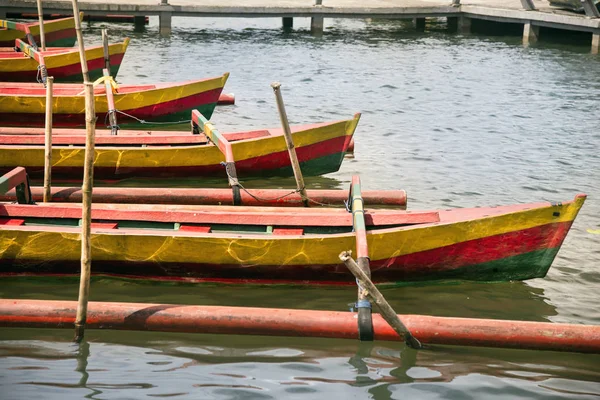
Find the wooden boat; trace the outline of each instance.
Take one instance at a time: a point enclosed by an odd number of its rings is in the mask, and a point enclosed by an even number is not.
[[[177,123],[188,120],[192,109],[198,109],[205,117],[210,118],[229,75],[228,72],[220,77],[176,83],[169,83],[138,85],[119,85],[117,89],[113,89],[115,106],[119,113],[118,118],[120,126],[150,127],[154,124]],[[0,120],[4,126],[44,126],[45,116],[45,88],[39,83],[0,82]],[[63,84],[54,84],[53,119],[53,127],[70,127],[85,126],[85,101],[83,84]],[[98,123],[102,126],[109,109],[104,85],[95,86],[95,106]]]
[[[203,133],[163,131],[119,131],[117,136],[106,130],[96,130],[94,175],[95,179],[120,179],[130,177],[164,177],[225,176],[225,168],[221,165],[226,159],[220,148]],[[303,173],[307,175],[319,175],[337,171],[340,166],[358,123],[360,114],[356,114],[353,119],[292,127],[294,142]],[[222,134],[231,144],[238,176],[293,175],[282,129],[265,129],[242,132],[235,132]],[[44,128],[0,128],[0,168],[1,174],[17,166],[24,166],[32,177],[44,176]],[[72,178],[80,180],[83,172],[85,145],[85,130],[69,129],[53,129],[52,179]],[[201,132],[205,129],[197,125],[199,113],[195,109],[192,114],[196,129]]]
[[[38,68],[41,64],[45,65],[49,76],[53,76],[56,82],[83,82],[79,52],[77,48],[51,48],[45,51],[38,51],[17,38],[16,45],[11,48],[0,48],[0,81],[13,82],[35,82],[40,73]],[[87,61],[89,78],[95,80],[103,75],[102,70],[105,64],[102,46],[87,47],[85,52]],[[111,64],[110,75],[116,77],[130,40],[126,38],[122,43],[109,44],[110,66]]]
[[[355,278],[339,260],[341,251],[356,250],[356,237],[353,228],[353,215],[344,209],[126,204],[93,204],[92,209],[91,243],[94,274],[114,275],[122,277],[196,282],[354,284]],[[545,202],[495,207],[431,211],[365,210],[365,221],[372,279],[375,283],[404,284],[421,281],[454,280],[497,281],[520,280],[545,276],[586,197],[580,193],[571,201],[560,203]],[[80,231],[81,205],[68,203],[17,204],[0,202],[0,275],[77,275],[80,271]],[[17,185],[14,174],[0,179],[0,194]],[[16,188],[22,202],[28,202],[30,198],[22,183]]]
[[[124,23],[134,23],[136,17],[132,15],[121,15],[117,14],[115,15],[111,14],[103,15],[96,15],[84,14],[82,21],[94,21]],[[7,18],[18,19],[38,19],[38,14],[34,13],[15,13],[9,12],[7,14]],[[68,15],[62,14],[44,14],[43,17],[45,21],[50,20],[69,17]],[[149,16],[143,17],[145,26],[149,23]]]
[[[46,47],[73,47],[76,41],[76,35],[74,17],[70,17],[48,21],[44,21],[44,28]],[[0,47],[10,47],[15,45],[15,40],[20,39],[25,40],[27,33],[31,33],[38,44],[40,44],[40,31],[39,22],[21,23],[10,21],[0,20]],[[80,13],[80,19],[83,17],[83,13]]]

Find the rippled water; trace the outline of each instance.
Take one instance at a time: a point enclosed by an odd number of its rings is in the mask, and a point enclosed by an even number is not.
[[[296,31],[282,33],[279,20],[186,19],[174,19],[173,37],[159,39],[154,19],[145,33],[134,33],[130,25],[96,23],[84,31],[89,44],[100,42],[100,27],[108,26],[114,38],[133,37],[118,79],[123,83],[183,80],[232,72],[225,91],[236,93],[236,106],[218,108],[212,120],[222,131],[280,125],[270,82],[280,80],[291,124],[345,118],[361,111],[363,115],[356,133],[356,159],[346,160],[338,174],[306,179],[310,188],[343,188],[359,172],[365,189],[407,189],[410,209],[481,206],[542,200],[565,201],[582,191],[590,195],[546,278],[522,282],[489,284],[473,283],[384,289],[384,294],[398,312],[450,316],[497,318],[591,324],[600,324],[598,293],[600,278],[600,235],[588,232],[600,229],[600,132],[597,113],[600,102],[600,58],[589,54],[589,42],[544,42],[524,49],[519,37],[467,36],[447,34],[437,25],[425,33],[417,33],[404,22],[326,20],[327,32],[321,40],[308,35],[309,19],[295,19]],[[396,343],[361,344],[352,341],[336,340],[89,331],[81,348],[70,343],[72,331],[7,329],[0,331],[0,399],[42,398],[145,398],[152,397],[248,399],[291,398],[531,398],[597,398],[600,394],[600,357],[592,355],[439,346],[419,353]],[[354,288],[252,287],[159,284],[95,278],[92,283],[92,300],[305,308],[345,310],[356,294]],[[5,279],[0,281],[0,295],[5,298],[76,299],[77,279]],[[247,186],[293,187],[292,180],[246,181]]]

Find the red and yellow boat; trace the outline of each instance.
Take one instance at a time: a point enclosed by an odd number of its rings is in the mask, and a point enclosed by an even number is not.
[[[111,275],[134,278],[196,282],[267,283],[355,284],[355,278],[340,261],[339,253],[356,249],[356,237],[353,231],[353,215],[344,209],[126,204],[93,204],[92,209],[91,245],[94,274]],[[365,219],[372,280],[376,283],[399,284],[436,280],[461,280],[494,281],[521,280],[545,276],[586,198],[580,194],[571,201],[560,203],[545,202],[495,207],[425,211],[385,210],[365,210]],[[82,213],[81,204],[64,203],[15,204],[0,202],[0,275],[76,275],[80,274],[81,229],[79,225]],[[0,194],[16,185],[14,174],[0,179]],[[21,184],[16,192],[24,202],[30,198]]]
[[[205,117],[210,118],[218,101],[229,74],[227,73],[219,77],[176,83],[149,84],[143,85],[113,85],[115,109],[120,112],[118,120],[120,126],[150,127],[152,124],[177,123],[188,119],[193,108],[199,110]],[[43,127],[45,119],[45,105],[46,89],[39,83],[0,82],[0,116],[1,126],[18,126]],[[85,126],[85,101],[83,84],[63,84],[54,84],[53,111],[53,127],[72,127]],[[94,87],[96,115],[101,126],[109,109],[105,88],[105,84]]]
[[[44,28],[46,47],[73,47],[76,41],[76,34],[74,17],[71,16],[66,18],[44,21]],[[20,39],[25,40],[27,33],[31,33],[38,44],[40,44],[40,29],[39,22],[21,23],[10,21],[0,20],[0,47],[10,47],[15,45],[15,40]],[[83,13],[80,13],[80,20],[83,16]]]
[[[0,48],[0,81],[11,82],[35,82],[40,73],[38,68],[41,64],[45,65],[49,76],[53,76],[56,82],[83,82],[79,52],[77,48],[50,48],[46,51],[36,50],[17,38],[16,45],[10,48]],[[103,75],[102,71],[105,66],[103,46],[86,47],[86,56],[90,80],[95,80]],[[110,75],[116,77],[130,40],[126,38],[122,43],[109,44],[110,70]]]
[[[218,176],[226,174],[221,164],[227,160],[220,148],[203,133],[163,131],[119,131],[117,136],[105,130],[96,130],[94,179],[119,179],[131,177],[171,177]],[[361,114],[356,114],[352,119],[315,124],[292,126],[292,135],[304,175],[319,175],[337,171],[349,146]],[[282,129],[265,129],[221,134],[231,145],[235,166],[239,176],[292,175],[290,161]],[[0,171],[5,172],[17,166],[25,167],[30,175],[36,177],[44,176],[44,128],[0,128]],[[53,129],[52,180],[64,178],[82,179],[85,148],[85,130],[69,129]],[[204,130],[195,124],[195,130]]]

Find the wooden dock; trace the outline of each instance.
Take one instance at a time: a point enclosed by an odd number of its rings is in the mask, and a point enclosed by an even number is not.
[[[370,0],[367,6],[360,0],[279,0],[272,2],[265,0],[245,0],[241,6],[238,1],[225,0],[87,0],[80,2],[80,10],[89,15],[129,15],[137,17],[135,22],[143,25],[145,16],[158,16],[160,21],[160,33],[167,35],[171,33],[171,20],[173,16],[198,17],[224,17],[265,18],[273,17],[282,18],[283,27],[291,28],[295,17],[311,17],[311,31],[317,35],[323,34],[323,18],[369,18],[414,19],[417,29],[424,26],[425,18],[448,18],[450,28],[463,33],[470,32],[471,20],[476,19],[507,23],[523,24],[523,43],[532,43],[538,39],[540,26],[564,30],[589,32],[592,37],[592,54],[600,52],[600,15],[593,5],[593,0],[579,0],[586,9],[586,14],[581,14],[554,7],[544,0],[399,0],[395,2],[388,0]],[[37,9],[36,0],[1,0],[0,19],[7,13],[35,13]],[[44,0],[44,13],[72,14],[71,2],[67,0]]]

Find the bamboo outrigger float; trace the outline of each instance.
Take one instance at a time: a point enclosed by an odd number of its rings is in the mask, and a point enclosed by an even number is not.
[[[192,113],[193,129],[189,132],[147,131],[127,131],[119,130],[118,135],[111,135],[110,131],[96,131],[96,142],[94,176],[98,179],[121,179],[131,177],[171,177],[220,176],[226,173],[221,163],[227,161],[220,148],[226,143],[230,145],[238,175],[243,176],[291,175],[292,171],[282,129],[266,129],[221,134],[195,109]],[[294,126],[292,131],[298,157],[305,175],[319,175],[338,171],[352,139],[361,114],[357,114],[352,118],[340,121]],[[40,128],[0,128],[0,172],[5,172],[17,166],[25,166],[31,177],[40,177],[44,170],[44,130]],[[84,153],[84,131],[75,129],[53,129],[52,174],[54,179],[81,179]]]
[[[76,41],[75,20],[73,16],[65,18],[57,19],[44,22],[45,44],[49,47],[73,47]],[[40,26],[39,22],[21,23],[3,20],[0,20],[0,47],[10,47],[15,45],[15,40],[20,39],[25,40],[27,32],[31,34],[38,44],[40,41]],[[83,13],[79,13],[80,19],[83,18]]]
[[[133,303],[90,302],[88,306],[87,329],[103,329],[218,334],[260,335],[354,339],[358,337],[356,314],[348,312],[215,306]],[[399,315],[406,326],[424,345],[451,345],[565,351],[588,353],[600,353],[600,326],[503,320],[441,317],[419,315]],[[51,328],[72,328],[75,317],[76,302],[9,299],[0,299],[0,327]],[[373,314],[374,340],[403,341],[404,337],[397,334],[378,314]]]
[[[119,125],[125,127],[149,127],[166,123],[178,123],[189,120],[192,109],[198,109],[206,118],[210,118],[218,101],[229,74],[218,77],[184,82],[141,85],[120,85],[112,84],[115,106],[119,114]],[[5,126],[44,127],[44,111],[45,87],[36,83],[12,83],[0,82],[0,118]],[[54,84],[53,123],[54,127],[79,127],[85,125],[85,113],[83,84]],[[105,86],[99,85],[94,87],[96,114],[101,127],[109,110]]]
[[[354,284],[354,279],[337,257],[340,252],[356,248],[352,215],[344,209],[122,204],[94,204],[92,208],[91,238],[94,273],[144,279],[244,283],[307,283],[341,285]],[[424,211],[368,210],[364,211],[372,280],[376,283],[401,284],[445,279],[488,281],[521,280],[545,276],[586,197],[578,194],[574,200],[562,203],[543,202],[499,207]],[[80,254],[79,221],[81,217],[81,205],[68,203],[21,204],[1,203],[0,208],[0,275],[59,275],[76,273]],[[13,178],[5,178],[0,190],[4,192],[15,186]]]
[[[35,49],[30,45],[18,38],[12,47],[0,48],[0,81],[7,82],[35,82],[39,77],[39,67],[44,64],[48,76],[53,76],[56,82],[82,82],[81,67],[78,48],[69,47],[50,48],[45,51]],[[90,80],[95,80],[102,76],[102,70],[105,66],[103,46],[86,47],[86,56]],[[110,66],[110,74],[115,79],[129,43],[129,37],[122,42],[111,44],[109,48]]]

